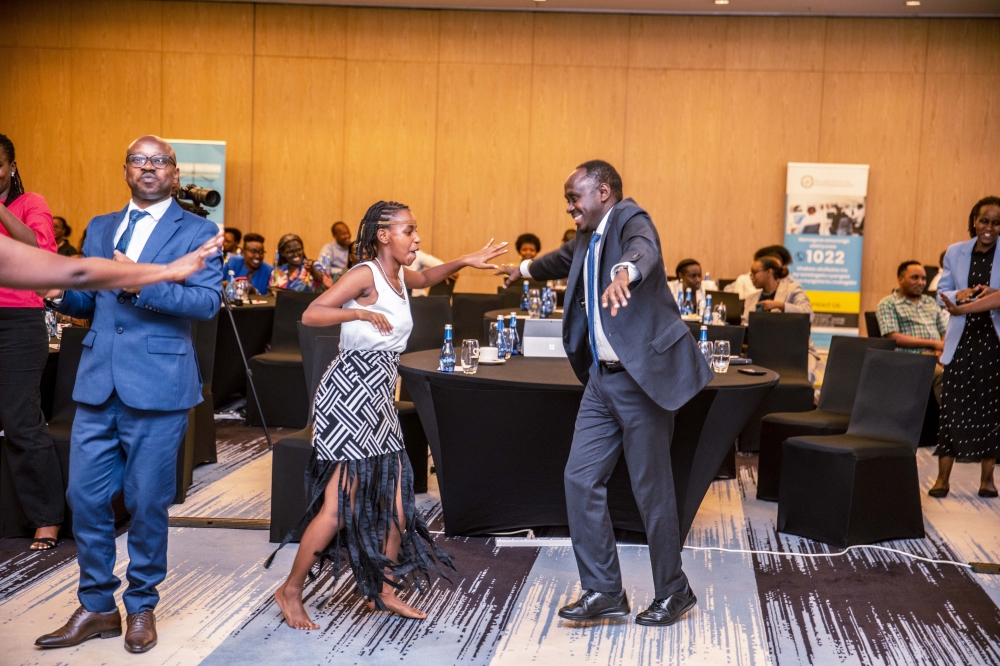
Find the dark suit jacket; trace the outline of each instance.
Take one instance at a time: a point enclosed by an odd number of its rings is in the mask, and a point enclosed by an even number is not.
[[[599,276],[600,290],[595,299],[605,335],[625,368],[652,400],[665,409],[677,410],[711,381],[713,375],[680,313],[668,287],[658,234],[648,214],[629,198],[617,203],[612,210],[601,241]],[[585,258],[593,232],[586,232],[530,264],[529,272],[534,280],[550,280],[568,278],[563,317],[563,338],[568,357],[580,381],[586,385],[592,363],[585,299]],[[622,262],[632,262],[641,274],[640,279],[629,286],[632,296],[627,307],[619,309],[614,318],[608,309],[600,308],[599,298],[611,283],[611,267]]]

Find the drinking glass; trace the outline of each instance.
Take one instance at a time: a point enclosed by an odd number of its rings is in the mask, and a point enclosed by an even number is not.
[[[713,361],[713,369],[715,373],[723,374],[727,372],[730,362],[730,342],[727,340],[718,340],[714,342]]]
[[[490,347],[500,347],[497,323],[492,321],[489,326],[489,330],[488,341]]]
[[[529,318],[534,319],[541,318],[542,302],[538,289],[532,289],[529,293],[529,306],[528,310],[529,314]]]
[[[472,339],[465,339],[462,343],[461,360],[463,374],[476,374],[478,368],[480,357],[480,345],[478,340]]]
[[[504,347],[505,353],[505,359],[509,359],[513,351],[514,341],[517,330],[509,326],[504,329],[504,337],[505,343]]]
[[[713,307],[713,324],[721,325],[726,324],[727,307],[723,302]]]

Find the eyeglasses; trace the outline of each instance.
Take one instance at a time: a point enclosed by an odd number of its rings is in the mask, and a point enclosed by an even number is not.
[[[157,169],[164,169],[170,164],[176,165],[174,158],[169,155],[159,154],[147,157],[141,154],[129,154],[126,161],[131,167],[140,168],[144,166],[149,162]]]
[[[245,255],[250,255],[263,256],[266,252],[262,249],[250,248],[244,247],[243,251]]]

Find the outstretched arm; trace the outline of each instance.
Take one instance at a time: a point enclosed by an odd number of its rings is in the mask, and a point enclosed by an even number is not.
[[[958,316],[987,311],[1000,308],[1000,291],[993,291],[987,295],[960,305],[957,305],[950,300],[948,296],[938,291],[938,296],[945,304],[949,313],[953,315]]]
[[[0,285],[11,288],[43,291],[50,290],[102,290],[147,285],[166,280],[182,280],[205,266],[205,259],[217,254],[222,243],[221,232],[196,250],[166,265],[148,264],[127,264],[99,258],[70,258],[44,251],[0,235]]]
[[[452,261],[420,271],[404,270],[404,278],[406,287],[412,289],[420,289],[430,287],[442,281],[460,269],[466,267],[489,270],[497,270],[498,266],[487,262],[498,256],[507,252],[507,241],[494,245],[492,238],[485,246],[476,252],[461,257]]]

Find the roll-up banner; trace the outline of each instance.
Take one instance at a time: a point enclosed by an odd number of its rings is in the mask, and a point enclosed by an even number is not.
[[[860,306],[863,239],[869,165],[805,163],[789,163],[787,173],[785,223],[785,245],[794,259],[789,273],[806,289],[814,311],[812,330],[813,341],[818,348],[827,348],[832,335],[857,335]]]
[[[224,214],[225,202],[226,152],[226,141],[220,141],[177,139],[166,139],[176,153],[181,186],[191,185],[220,192],[221,200],[218,206],[212,207],[206,205],[202,206],[207,215],[207,219],[216,223],[221,227],[225,226]]]

